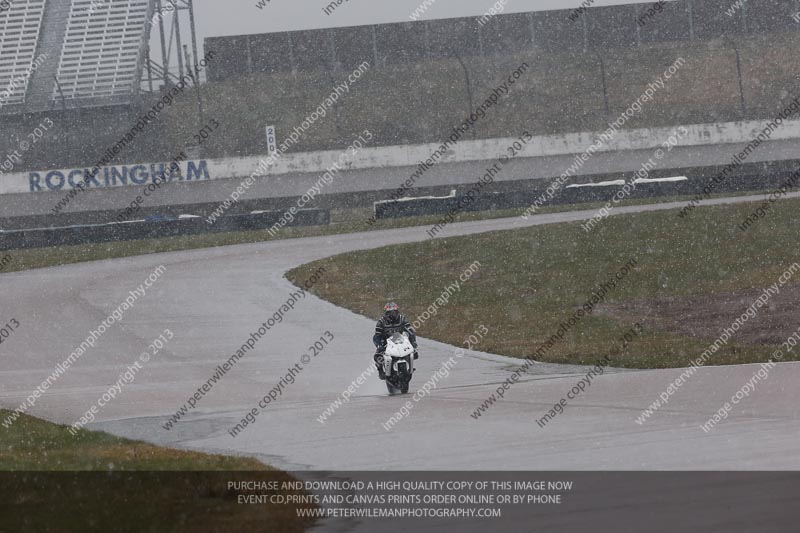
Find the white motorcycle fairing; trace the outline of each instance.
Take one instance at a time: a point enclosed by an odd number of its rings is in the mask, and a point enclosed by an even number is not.
[[[408,337],[407,333],[395,333],[391,338],[387,339],[387,345],[383,357],[384,372],[386,376],[387,387],[391,395],[397,392],[407,393],[408,389],[408,384],[414,371],[414,354],[415,350]]]

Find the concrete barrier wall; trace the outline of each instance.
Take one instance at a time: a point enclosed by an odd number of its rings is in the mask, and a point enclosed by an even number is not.
[[[438,149],[438,144],[417,145],[364,148],[352,155],[348,153],[340,170],[363,170],[415,166],[429,159],[432,153]],[[0,195],[22,193],[40,193],[50,191],[66,191],[72,188],[72,183],[79,182],[84,168],[0,174]],[[188,161],[169,180],[189,184],[218,179],[245,179],[259,166],[259,157]],[[736,143],[745,143],[755,138],[768,121],[747,121],[686,126],[690,132],[679,141],[678,147],[712,146]],[[581,132],[561,135],[536,136],[519,152],[518,159],[581,154],[598,139],[598,132]],[[276,176],[297,173],[324,173],[343,157],[343,151],[319,151],[284,155],[263,175]],[[617,132],[612,140],[598,149],[597,153],[655,149],[674,132],[674,127],[624,130]],[[492,160],[504,153],[515,138],[498,138],[484,140],[458,142],[437,164]],[[160,166],[152,163],[139,165],[121,165],[103,169],[89,188],[137,187],[154,178]],[[770,141],[800,138],[800,120],[785,121],[771,134]]]
[[[545,188],[532,188],[524,191],[502,192],[481,192],[470,197],[460,193],[449,196],[374,202],[375,219],[379,219],[439,215],[449,216],[461,212],[505,209],[528,208],[538,200],[544,200],[540,207],[595,202],[610,202],[621,190],[621,184],[604,186],[567,188],[559,190],[552,198],[547,197]],[[622,199],[646,199],[670,196],[691,196],[701,194],[703,190],[712,180],[707,177],[692,177],[683,181],[640,183],[627,194],[618,197],[617,203]],[[745,175],[731,177],[713,187],[713,193],[737,193],[767,190],[776,190],[788,183],[793,184],[796,178],[790,179],[792,174],[788,172],[764,175]],[[794,185],[789,185],[787,189],[795,189]],[[447,223],[453,220],[443,218]]]

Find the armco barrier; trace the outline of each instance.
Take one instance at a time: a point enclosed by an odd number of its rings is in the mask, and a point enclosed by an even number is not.
[[[60,228],[78,225],[96,225],[116,222],[119,216],[123,222],[154,217],[177,218],[181,215],[195,215],[205,218],[220,206],[220,202],[207,202],[203,203],[166,205],[140,207],[135,211],[126,212],[125,208],[87,211],[42,214],[10,217],[0,219],[0,230],[26,229],[33,228]],[[253,211],[286,211],[294,198],[264,198],[262,199],[244,200],[234,203],[225,211],[226,215],[248,214]]]
[[[209,233],[260,230],[271,228],[284,215],[283,210],[263,213],[232,215],[219,218],[212,226],[203,218],[168,219],[58,227],[18,229],[0,232],[0,250],[8,250],[73,245],[114,241],[137,240]],[[324,225],[330,223],[330,214],[329,210],[310,209],[298,211],[288,226]]]
[[[477,211],[503,209],[528,208],[545,193],[546,183],[543,186],[516,191],[498,192],[479,192],[473,196],[473,201],[468,201],[461,192],[449,196],[412,198],[379,201],[374,203],[374,211],[376,219],[434,215],[444,215],[452,210],[463,211]],[[711,178],[690,178],[685,181],[645,183],[639,183],[631,194],[627,195],[625,199],[636,199],[693,195],[700,193]],[[610,186],[562,187],[554,196],[543,203],[540,207],[609,201],[620,189],[620,185]],[[733,193],[772,190],[781,186],[790,173],[784,172],[766,175],[744,176],[731,176],[714,188],[713,193]]]

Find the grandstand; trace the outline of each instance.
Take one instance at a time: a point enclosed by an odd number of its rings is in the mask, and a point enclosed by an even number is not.
[[[40,121],[49,120],[56,125],[47,131],[46,142],[33,143],[22,157],[15,155],[14,170],[21,170],[87,164],[99,160],[108,151],[108,139],[120,137],[140,120],[140,115],[183,77],[190,63],[183,58],[190,50],[180,45],[181,26],[192,26],[191,51],[198,60],[192,21],[193,9],[191,0],[182,0],[169,17],[154,15],[163,5],[162,0],[15,0],[8,3],[8,9],[0,9],[0,131],[0,159],[19,150],[21,142]],[[116,160],[152,159],[162,154],[170,160],[172,146],[155,134],[132,143]],[[159,32],[161,39],[160,64],[151,58],[151,32]],[[198,110],[183,111],[182,120],[194,118]],[[186,146],[182,141],[179,153]]]
[[[144,48],[149,37],[147,20],[152,13],[153,2],[149,0],[126,0],[122,2],[101,1],[98,5],[97,0],[73,0],[68,21],[56,78],[60,83],[60,92],[67,101],[82,100],[82,105],[97,99],[119,99],[126,104],[139,85]],[[58,87],[52,94],[54,99],[59,98]],[[96,4],[94,11],[90,12],[91,4]]]
[[[68,109],[129,104],[138,91],[149,31],[148,18],[153,12],[155,0],[14,0],[8,9],[0,14],[0,86],[8,96],[0,102],[0,113],[13,114],[42,112],[55,108]]]
[[[11,3],[8,9],[0,13],[0,112],[24,103],[28,88],[30,73],[36,60],[36,51],[41,29],[45,5],[45,0],[24,0]]]

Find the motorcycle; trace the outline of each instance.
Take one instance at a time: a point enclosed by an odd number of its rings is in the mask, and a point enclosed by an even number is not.
[[[385,375],[387,388],[390,395],[401,393],[403,394],[408,393],[409,385],[411,379],[414,371],[414,360],[418,357],[416,351],[410,341],[407,334],[398,332],[391,336],[387,341],[386,349],[382,355],[382,362]]]

